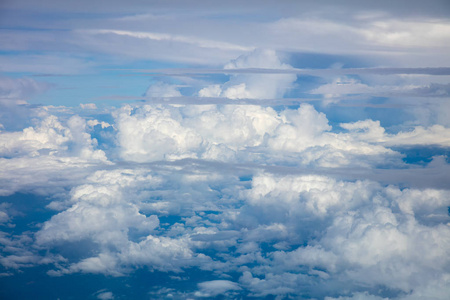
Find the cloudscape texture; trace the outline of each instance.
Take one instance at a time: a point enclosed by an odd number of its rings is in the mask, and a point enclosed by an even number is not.
[[[0,2],[0,299],[253,299],[394,300],[448,299],[450,292],[450,7],[448,1],[225,1],[8,1]]]

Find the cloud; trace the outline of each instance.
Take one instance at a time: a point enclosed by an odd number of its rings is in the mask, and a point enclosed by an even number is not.
[[[97,294],[97,298],[103,300],[107,300],[114,299],[114,296],[112,292],[106,291],[98,291],[101,292]]]
[[[83,177],[91,171],[88,169],[98,164],[110,164],[103,150],[97,149],[97,140],[91,137],[86,121],[81,117],[74,115],[64,122],[44,110],[36,121],[37,125],[28,127],[20,131],[8,131],[0,132],[0,154],[3,168],[0,177],[4,183],[0,193],[6,196],[17,191],[23,191],[27,190],[45,194],[56,187],[61,188],[64,182],[68,183]]]
[[[193,130],[182,126],[176,116],[172,118],[171,111],[156,107],[144,106],[134,112],[132,107],[125,107],[116,113],[118,133],[118,141],[121,148],[121,156],[126,159],[137,161],[148,161],[175,158],[192,157],[196,155],[194,151],[199,148],[202,142],[202,138]],[[136,128],[141,128],[137,131],[136,132]]]
[[[151,85],[147,90],[145,94],[146,97],[179,97],[182,95],[179,91],[176,86],[168,84],[162,82],[158,82],[156,83]]]
[[[281,179],[265,175],[254,178],[248,199],[255,216],[265,216],[258,222],[283,222],[288,228],[288,232],[294,232],[304,239],[308,239],[308,232],[315,235],[313,246],[301,246],[293,251],[281,251],[273,253],[273,266],[264,274],[280,274],[278,276],[289,276],[285,273],[280,273],[280,268],[286,272],[292,272],[306,265],[311,270],[309,274],[330,280],[335,276],[341,281],[349,280],[353,284],[378,284],[408,292],[419,286],[425,285],[416,268],[426,272],[438,269],[445,279],[446,270],[438,261],[450,249],[444,240],[437,238],[450,234],[445,223],[428,223],[427,218],[432,218],[434,207],[446,208],[449,202],[433,205],[432,199],[446,199],[447,191],[400,190],[392,186],[384,188],[372,182],[340,183],[331,181],[325,177],[285,177]],[[411,213],[404,209],[399,213],[395,207],[405,207],[403,200],[411,204],[416,202],[418,198],[431,204],[426,217],[411,218]],[[257,284],[260,280],[245,274],[241,280],[259,295],[270,288],[263,289]],[[429,250],[410,246],[416,244],[417,239],[427,239],[421,245]],[[277,281],[277,276],[267,276],[265,280]],[[310,219],[314,215],[321,222],[317,223]],[[294,280],[299,280],[302,275],[295,276],[290,273]],[[281,286],[290,287],[290,283],[285,283]],[[292,237],[282,240],[296,240]],[[318,273],[313,270],[320,270],[325,273]],[[389,273],[395,268],[395,273]]]
[[[401,188],[393,185],[387,186],[368,180],[343,181],[326,176],[252,172],[251,181],[241,181],[235,172],[211,164],[203,170],[188,164],[156,164],[135,164],[133,168],[125,169],[116,167],[94,172],[80,184],[74,185],[68,198],[54,201],[50,206],[61,211],[44,223],[31,241],[38,248],[53,252],[64,247],[77,247],[82,255],[65,258],[48,257],[47,261],[56,265],[48,275],[59,276],[74,273],[88,273],[123,276],[144,265],[155,272],[188,272],[192,267],[215,272],[218,276],[233,272],[240,274],[239,284],[223,277],[200,283],[193,296],[202,297],[245,295],[260,297],[268,295],[322,297],[352,296],[383,297],[377,290],[380,285],[391,291],[390,298],[401,299],[401,295],[432,295],[428,286],[442,287],[445,283],[448,264],[441,257],[448,257],[447,229],[449,200],[448,190]],[[317,123],[327,127],[326,118],[309,107],[303,107],[305,116],[319,118],[307,124]],[[10,256],[8,263],[18,268],[39,263],[36,258],[25,264],[13,264],[15,258]],[[336,291],[336,286],[347,286],[349,293]],[[167,215],[180,217],[173,221],[161,221]],[[295,109],[290,117],[300,120]]]
[[[46,153],[50,155],[58,155],[71,154],[84,159],[90,159],[106,161],[106,156],[102,150],[94,150],[96,141],[91,138],[90,134],[86,133],[86,122],[80,116],[73,116],[67,122],[68,127],[64,127],[55,116],[51,115],[42,120],[38,128],[30,127],[26,128],[21,132],[5,132],[0,134],[0,138],[2,141],[2,146],[0,149],[0,155],[8,157],[18,157],[23,156],[36,157]]]
[[[30,78],[17,78],[15,79],[7,77],[0,77],[0,100],[24,100],[28,99],[32,96],[42,93],[49,89],[49,84],[41,82],[36,81]]]
[[[147,32],[134,32],[119,30],[92,30],[87,33],[94,34],[112,34],[130,36],[136,38],[143,39],[147,39],[159,41],[166,41],[177,42],[182,43],[193,44],[202,48],[207,48],[228,50],[247,51],[251,51],[252,49],[248,47],[245,47],[224,42],[209,40],[193,37],[177,35],[166,34]]]
[[[420,126],[414,127],[412,131],[401,131],[396,134],[387,134],[381,126],[379,121],[365,120],[363,121],[359,121],[352,123],[340,124],[341,127],[348,130],[358,138],[356,139],[367,141],[377,142],[384,145],[391,146],[423,145],[435,145],[443,147],[449,147],[450,132],[448,128],[440,125],[434,125],[427,128]]]
[[[9,42],[2,47],[9,51],[33,52],[39,51],[48,52],[43,55],[37,54],[26,54],[12,60],[10,55],[3,60],[4,71],[30,70],[41,73],[75,73],[95,67],[90,54],[106,55],[122,61],[131,58],[146,60],[158,60],[216,66],[224,63],[234,57],[256,48],[271,49],[281,52],[325,53],[337,55],[361,55],[377,65],[416,66],[440,66],[448,64],[445,47],[448,43],[448,24],[445,1],[433,1],[433,5],[426,6],[418,2],[397,4],[390,3],[363,5],[350,1],[340,5],[327,1],[316,4],[267,1],[263,6],[253,1],[245,4],[207,4],[198,1],[188,6],[182,2],[172,5],[161,3],[143,3],[139,1],[128,8],[117,2],[107,6],[90,7],[88,1],[75,7],[70,6],[72,12],[101,11],[103,17],[78,18],[66,12],[69,7],[62,7],[49,1],[41,6],[47,8],[44,13],[51,12],[65,17],[48,20],[41,8],[22,0],[21,4],[4,4],[13,10],[15,14],[4,14],[2,19],[14,29],[5,29],[2,35]],[[46,55],[53,51],[58,55]]]
[[[346,21],[314,16],[302,18],[283,18],[265,26],[271,41],[277,41],[285,47],[289,47],[304,51],[308,50],[329,53],[348,53],[359,54],[373,51],[382,57],[384,51],[391,53],[404,62],[414,63],[415,66],[425,66],[413,61],[413,57],[420,57],[428,51],[428,47],[433,47],[432,52],[442,58],[445,51],[445,41],[450,38],[448,22],[442,20],[430,19],[426,21],[422,20],[398,19],[382,16],[369,20],[352,16]],[[441,66],[443,65],[434,61],[433,66]],[[432,63],[433,59],[427,59],[428,66]],[[412,53],[413,48],[421,54]],[[290,39],[290,36],[296,36],[296,39]],[[399,65],[399,61],[396,62],[390,62]],[[279,34],[275,40],[275,33]],[[308,45],[315,45],[313,49]],[[303,43],[309,40],[309,44]],[[423,41],[428,41],[424,45]]]
[[[262,157],[275,161],[294,161],[306,165],[319,165],[327,167],[334,167],[351,164],[365,165],[400,162],[401,155],[383,145],[389,141],[389,145],[400,144],[404,134],[392,135],[384,135],[384,129],[376,124],[351,130],[347,133],[332,133],[325,115],[316,111],[311,105],[303,104],[296,110],[287,109],[278,113],[272,109],[255,106],[237,106],[233,105],[219,106],[196,106],[192,107],[156,106],[147,105],[135,107],[127,106],[115,112],[118,134],[118,138],[120,154],[124,159],[138,162],[190,158],[204,158],[233,161],[236,159],[248,161],[257,161]],[[360,125],[348,123],[341,126],[348,129]],[[378,136],[369,137],[365,132],[381,132]],[[442,127],[442,133],[448,130]]]
[[[294,74],[298,75],[327,76],[360,75],[421,75],[442,76],[446,76],[450,75],[450,67],[383,67],[361,68],[324,68],[316,69],[298,68],[252,67],[240,67],[238,68],[221,69],[197,68],[181,68],[159,69],[130,69],[134,72],[139,73],[147,73],[147,75],[160,76],[166,75],[175,76],[207,74]],[[261,51],[261,49],[253,51],[253,52]]]
[[[347,297],[341,296],[337,298],[327,297],[325,297],[325,300],[352,300],[350,299],[357,300],[381,300],[390,299],[372,295],[366,292],[363,293],[352,293],[354,294],[350,297]]]
[[[268,75],[270,74],[258,75],[254,73],[250,75],[239,74],[234,76],[226,83],[221,86],[217,85],[212,85],[204,88],[199,91],[199,96],[204,97],[223,97],[233,99],[266,99],[282,97],[285,93],[293,84],[296,79],[295,74],[286,74]],[[224,70],[231,70],[245,68],[290,69],[291,66],[281,63],[274,51],[268,50],[256,50],[248,55],[243,55],[232,61],[224,66]]]
[[[83,109],[89,109],[96,110],[97,108],[96,104],[94,103],[87,103],[85,104],[81,103],[80,106]]]
[[[208,281],[202,282],[198,284],[199,290],[200,291],[195,292],[195,296],[200,297],[213,297],[222,294],[226,293],[228,291],[240,290],[241,289],[237,283],[231,281],[225,280],[215,280],[211,281]]]
[[[98,6],[85,1],[67,6],[48,0],[38,4],[25,1],[2,3],[2,21],[9,26],[0,33],[5,42],[0,63],[4,72],[30,72],[40,78],[0,78],[0,265],[0,278],[15,281],[46,272],[48,276],[68,276],[64,280],[92,278],[86,297],[108,299],[127,297],[220,298],[396,299],[448,299],[450,282],[450,197],[448,152],[450,137],[448,114],[448,61],[449,24],[444,1],[392,3],[372,3],[345,1],[339,6],[327,0],[320,5],[297,1],[244,2],[136,3],[137,7],[114,2]],[[87,78],[58,75],[88,74],[89,88],[73,107],[34,105],[26,103],[52,86],[47,82],[67,83]],[[105,79],[121,86],[117,100],[145,100],[121,106],[108,106],[103,91]],[[345,100],[335,106],[324,106],[321,94]],[[135,76],[151,76],[151,86],[144,77],[121,77],[125,71]],[[46,278],[42,289],[55,283],[55,278]],[[365,109],[344,109],[344,105],[361,106]],[[92,103],[86,96],[101,100],[101,105]],[[320,66],[325,69],[307,69],[303,66]],[[51,92],[45,101],[55,100]],[[28,195],[41,195],[38,201]]]

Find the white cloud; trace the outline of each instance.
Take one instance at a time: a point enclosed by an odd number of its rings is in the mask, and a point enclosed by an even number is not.
[[[170,34],[147,32],[135,32],[119,30],[108,30],[105,29],[101,30],[96,30],[86,31],[87,33],[92,34],[108,34],[123,35],[132,37],[140,39],[148,39],[158,41],[166,41],[183,43],[192,44],[202,48],[207,48],[229,50],[247,51],[251,51],[253,48],[245,47],[225,42],[210,40],[189,36],[174,35]]]
[[[200,291],[195,292],[195,296],[200,297],[213,297],[222,294],[226,293],[228,291],[239,290],[241,289],[237,283],[227,280],[214,280],[212,281],[208,281],[202,282],[198,284],[199,290]]]
[[[109,300],[114,299],[114,296],[112,292],[106,291],[102,291],[104,292],[101,292],[97,294],[97,298],[103,300]]]
[[[272,272],[280,276],[308,265],[310,276],[318,276],[313,270],[321,270],[320,277],[330,280],[348,281],[357,285],[381,285],[408,293],[413,290],[420,290],[429,284],[434,284],[432,273],[443,277],[439,284],[444,284],[448,269],[441,259],[447,256],[450,248],[445,237],[450,235],[447,223],[448,191],[431,190],[423,191],[411,189],[402,190],[392,186],[384,188],[371,182],[337,182],[325,177],[313,177],[309,176],[276,178],[275,176],[262,175],[254,178],[248,199],[255,216],[260,217],[259,222],[282,222],[288,227],[288,231],[298,234],[298,238],[309,239],[308,234],[313,234],[315,238],[311,246],[299,247],[293,251],[278,251],[273,254],[273,263],[265,273]],[[252,279],[248,273],[241,280],[258,295],[264,295],[262,290],[271,291],[270,287],[263,289],[259,286],[260,279]],[[421,202],[431,204],[420,217]],[[436,211],[442,211],[442,215],[436,219]],[[282,239],[295,241],[294,236]],[[417,212],[415,220],[413,211]],[[282,286],[290,287],[289,283]],[[315,222],[312,216],[317,216]],[[275,283],[277,278],[271,278]]]
[[[296,74],[249,74],[245,75],[241,74],[239,75],[233,75],[230,80],[221,86],[217,85],[213,85],[206,87],[199,91],[199,96],[204,97],[224,97],[232,99],[266,99],[281,98],[292,86],[296,78]],[[225,65],[223,69],[227,70],[247,68],[287,69],[293,68],[291,66],[281,63],[275,52],[271,50],[264,50],[258,49],[249,54],[243,55]]]
[[[80,107],[83,109],[89,109],[96,110],[97,108],[96,104],[94,103],[80,103]]]
[[[277,41],[282,47],[299,49],[297,51],[311,51],[325,53],[344,54],[342,53],[365,54],[371,53],[373,60],[381,59],[387,61],[392,65],[398,65],[413,64],[417,66],[442,66],[442,62],[427,56],[431,53],[447,61],[445,54],[450,36],[450,27],[448,20],[423,18],[417,19],[395,19],[385,15],[380,15],[374,19],[369,20],[354,18],[354,16],[348,16],[345,21],[324,16],[297,18],[284,18],[265,25],[268,36],[266,42],[275,44]],[[384,56],[390,52],[391,58]],[[292,36],[297,37],[292,40]]]
[[[175,158],[196,157],[195,151],[201,146],[202,138],[196,132],[189,128],[183,127],[180,123],[180,116],[172,116],[172,113],[176,111],[159,107],[143,106],[135,111],[129,106],[125,106],[116,113],[116,118],[118,133],[118,141],[121,148],[121,155],[124,159],[136,161],[149,161]]]
[[[436,190],[401,189],[396,186],[384,186],[372,181],[349,182],[316,175],[288,176],[267,173],[255,174],[249,183],[241,182],[233,172],[228,173],[212,165],[205,171],[186,172],[182,167],[159,166],[158,171],[146,168],[95,171],[83,184],[73,187],[69,199],[59,204],[61,211],[44,224],[35,237],[38,249],[57,249],[63,244],[75,245],[87,240],[93,243],[78,248],[84,255],[66,261],[54,258],[48,261],[59,261],[49,274],[59,276],[71,273],[93,273],[122,276],[142,266],[158,271],[187,272],[191,266],[225,275],[230,271],[243,273],[238,284],[225,279],[213,280],[199,284],[195,297],[213,297],[220,294],[231,296],[246,293],[258,298],[271,294],[282,296],[307,294],[318,298],[336,294],[332,287],[345,285],[350,292],[338,295],[347,295],[367,287],[382,286],[388,289],[414,295],[431,295],[430,285],[443,286],[448,271],[443,257],[450,257],[446,238],[449,234],[447,208],[450,204],[448,191]],[[161,224],[156,214],[184,216],[174,223]],[[369,288],[368,293],[355,293],[353,297],[380,297]],[[205,250],[216,253],[210,257],[201,253]],[[37,259],[15,267],[38,263]],[[430,274],[439,274],[439,280]]]
[[[2,156],[15,157],[25,156],[34,157],[47,154],[58,156],[74,155],[83,159],[90,159],[103,161],[107,160],[104,152],[100,150],[95,150],[96,143],[86,131],[86,124],[85,120],[78,116],[71,117],[67,122],[67,127],[62,125],[56,116],[49,115],[42,120],[38,126],[25,128],[22,132],[6,132],[0,133],[1,146],[0,153]]]
[[[146,97],[179,97],[182,95],[181,94],[175,85],[171,85],[166,83],[161,82],[157,82],[157,83],[150,85],[145,94]]]
[[[446,48],[450,39],[450,24],[441,20],[429,20],[429,22],[412,20],[383,20],[369,23],[368,28],[364,28],[359,32],[369,43],[373,43],[377,45],[381,45],[403,47],[411,47],[426,48],[430,47],[437,48]]]
[[[450,145],[448,105],[421,98],[419,120],[389,128],[377,120],[352,115],[353,122],[342,121],[339,128],[332,126],[339,116],[332,119],[309,104],[270,107],[273,103],[292,104],[291,100],[270,102],[289,93],[298,76],[287,72],[293,68],[279,59],[288,52],[311,52],[311,60],[344,60],[352,64],[400,66],[443,66],[448,60],[449,25],[447,19],[405,18],[400,12],[404,7],[395,8],[396,16],[384,11],[366,11],[346,5],[311,10],[309,4],[272,3],[269,8],[252,1],[242,11],[239,5],[221,4],[211,11],[212,3],[191,3],[196,13],[185,13],[188,4],[182,4],[175,14],[169,4],[142,15],[127,15],[135,9],[121,5],[120,14],[96,16],[43,19],[33,13],[24,21],[5,15],[16,29],[0,33],[7,41],[6,49],[23,53],[4,56],[2,70],[69,74],[93,69],[101,58],[108,66],[145,59],[153,63],[182,62],[196,75],[202,75],[198,65],[224,66],[223,70],[209,70],[215,81],[229,75],[229,81],[205,86],[203,79],[176,79],[193,87],[203,84],[198,96],[218,99],[202,99],[182,97],[179,85],[155,82],[144,94],[151,98],[180,97],[175,104],[160,98],[160,105],[141,103],[99,111],[94,103],[82,104],[75,109],[64,107],[33,108],[24,101],[49,87],[30,78],[0,79],[1,130],[0,135],[0,196],[31,193],[46,196],[31,215],[21,214],[19,200],[0,205],[0,224],[13,233],[0,232],[1,276],[39,265],[49,265],[48,276],[83,273],[125,277],[136,270],[153,273],[174,280],[163,287],[150,282],[147,290],[151,296],[241,298],[254,297],[374,300],[391,299],[448,299],[450,284],[450,201],[447,157],[436,155],[427,166],[408,165],[397,148],[440,146],[442,155]],[[314,89],[309,93],[331,95],[388,93],[440,96],[445,95],[448,77],[361,75],[361,80],[342,77]],[[121,296],[100,287],[90,297],[110,300]],[[233,104],[196,105],[222,101]],[[41,30],[21,30],[39,24]],[[423,109],[423,103],[433,103],[433,109]],[[46,221],[34,220],[34,212]],[[281,7],[295,7],[285,13]],[[174,75],[191,76],[182,71]],[[110,111],[110,115],[92,116]],[[49,49],[58,55],[45,54]],[[247,98],[253,101],[232,101]],[[107,133],[110,144],[104,142]],[[430,187],[443,186],[446,190]]]
[[[316,111],[311,105],[303,104],[296,110],[287,109],[278,113],[274,109],[255,106],[236,106],[232,105],[218,106],[211,105],[207,106],[126,106],[115,113],[118,132],[118,141],[122,158],[141,162],[146,161],[169,160],[184,158],[194,158],[215,159],[223,161],[233,161],[238,160],[255,161],[265,158],[275,161],[285,161],[329,167],[336,167],[350,164],[365,166],[387,163],[401,164],[400,154],[383,146],[386,139],[393,141],[401,135],[384,135],[383,129],[375,121],[372,125],[342,124],[350,133],[332,133],[325,115]],[[369,133],[376,132],[379,136],[372,138],[359,132],[355,126],[359,126],[365,130],[370,129]]]
[[[381,126],[379,121],[367,120],[350,123],[340,124],[341,127],[349,130],[351,134],[357,138],[358,140],[379,143],[380,145],[393,146],[422,145],[433,145],[445,147],[450,147],[450,129],[441,125],[434,125],[427,128],[422,126],[415,126],[412,131],[401,131],[396,134],[389,134],[385,133],[385,129]]]
[[[46,194],[53,189],[58,189],[85,176],[89,172],[88,168],[96,165],[111,164],[108,160],[104,151],[97,149],[97,141],[91,137],[86,121],[77,115],[71,117],[65,122],[41,110],[41,115],[35,119],[37,124],[26,128],[21,131],[8,131],[0,132],[0,154],[3,168],[0,174],[0,178],[6,183],[0,188],[1,194],[6,195],[25,190]]]

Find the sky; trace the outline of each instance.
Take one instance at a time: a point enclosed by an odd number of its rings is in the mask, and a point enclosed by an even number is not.
[[[450,2],[446,1],[215,1],[108,1],[2,0],[0,6],[0,299],[275,299],[382,300],[449,299],[450,282]]]

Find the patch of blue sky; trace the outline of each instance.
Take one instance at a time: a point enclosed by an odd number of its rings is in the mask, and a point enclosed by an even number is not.
[[[46,197],[33,194],[16,193],[12,195],[0,197],[0,204],[4,203],[9,204],[8,209],[11,215],[11,223],[14,226],[9,226],[5,225],[0,227],[2,231],[6,232],[13,235],[19,235],[27,231],[33,232],[38,230],[41,224],[57,213],[57,212],[44,207],[50,202]]]
[[[440,147],[434,146],[422,146],[416,145],[418,146],[400,147],[392,147],[392,149],[401,153],[405,155],[403,161],[408,164],[426,165],[432,161],[433,157],[440,156],[445,157],[446,162],[450,164],[450,148]]]
[[[361,68],[374,67],[378,65],[373,61],[369,60],[365,57],[356,55],[339,55],[322,53],[306,52],[288,52],[287,59],[287,63],[296,68],[320,69],[333,68]]]
[[[162,272],[150,270],[146,267],[140,268],[125,276],[120,277],[116,277],[92,274],[74,274],[57,277],[48,276],[46,273],[49,269],[45,266],[39,266],[11,276],[0,277],[0,284],[2,287],[0,294],[0,299],[97,299],[98,291],[104,290],[109,291],[118,299],[152,299],[167,298],[169,293],[176,294],[192,294],[197,288],[199,282],[207,281],[218,277],[211,271],[204,271],[193,268],[181,273],[169,272]]]
[[[113,106],[118,106],[127,101],[123,98],[130,97],[139,97],[144,93],[149,84],[148,78],[142,77],[132,77],[120,76],[120,74],[113,74],[105,71],[98,74],[87,74],[63,76],[46,77],[46,82],[55,87],[29,100],[30,103],[40,103],[46,105],[61,105],[70,107],[77,106],[84,103],[107,104]],[[114,99],[114,97],[122,97],[120,100]]]

